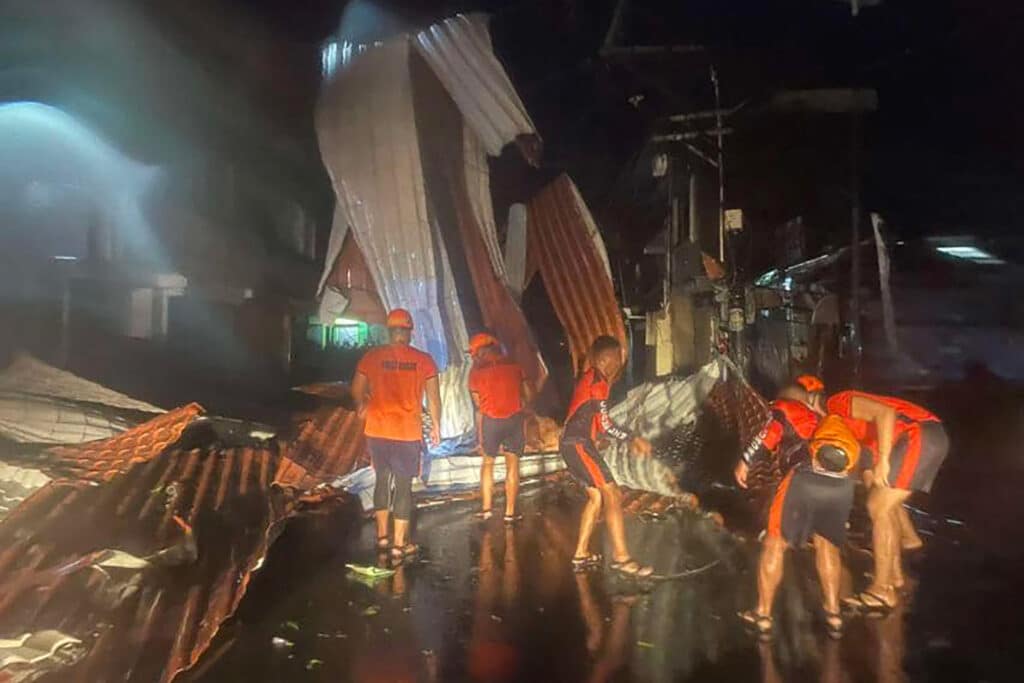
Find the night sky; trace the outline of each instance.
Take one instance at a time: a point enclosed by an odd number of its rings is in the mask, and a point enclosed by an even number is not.
[[[723,104],[760,101],[779,89],[856,86],[877,88],[881,108],[864,123],[864,205],[869,210],[880,210],[898,232],[909,234],[944,232],[1012,232],[1021,199],[1023,132],[1019,111],[1024,95],[1019,69],[1024,62],[1024,4],[1007,0],[887,0],[851,16],[849,5],[835,0],[755,2],[748,0],[631,0],[623,20],[619,44],[699,44],[707,48],[700,54],[622,62],[602,59],[598,52],[614,12],[614,0],[555,0],[432,2],[307,0],[299,4],[266,0],[236,0],[236,5],[289,43],[318,43],[341,27],[351,38],[364,40],[460,11],[478,9],[491,12],[495,44],[546,143],[545,166],[570,171],[600,217],[614,200],[629,205],[629,176],[647,138],[666,114],[710,108],[713,104],[706,74],[712,62],[721,76]],[[736,135],[727,141],[728,203],[743,206],[753,227],[764,231],[795,215],[804,215],[828,243],[845,233],[849,208],[849,121],[843,116],[782,116],[755,112],[735,120]],[[615,243],[616,225],[603,225]]]

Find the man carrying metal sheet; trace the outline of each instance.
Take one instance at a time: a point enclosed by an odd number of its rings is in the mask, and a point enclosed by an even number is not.
[[[468,349],[473,361],[468,384],[477,411],[476,428],[483,462],[481,468],[481,487],[482,509],[478,516],[485,520],[492,516],[493,478],[495,459],[499,454],[504,454],[506,462],[505,492],[506,496],[504,522],[512,525],[522,517],[516,511],[516,501],[519,485],[519,460],[525,450],[524,407],[530,404],[532,391],[521,367],[502,352],[499,340],[487,333],[479,333],[471,339]]]
[[[600,564],[600,556],[590,552],[590,538],[603,504],[608,531],[613,548],[612,569],[626,576],[643,578],[653,574],[653,567],[642,565],[631,557],[626,543],[622,506],[622,494],[598,449],[597,438],[603,435],[622,441],[631,441],[633,452],[640,456],[650,456],[652,444],[640,437],[634,436],[611,421],[607,406],[611,382],[618,377],[624,361],[624,353],[619,341],[609,336],[599,336],[590,349],[590,366],[579,379],[571,402],[560,445],[560,452],[570,473],[584,485],[588,499],[582,514],[577,547],[572,560],[575,570],[585,570]]]
[[[777,461],[780,469],[784,473],[797,464],[796,459],[820,422],[824,389],[824,385],[820,379],[811,375],[802,375],[796,379],[792,385],[784,388],[770,405],[772,418],[759,435],[743,454],[734,471],[735,478],[741,487],[746,488],[750,464],[758,457],[771,457]]]
[[[364,432],[376,479],[374,502],[377,530],[377,549],[383,552],[390,548],[392,558],[401,559],[415,554],[419,548],[407,538],[412,509],[412,479],[419,474],[423,447],[422,407],[425,393],[427,408],[431,421],[430,440],[434,446],[440,442],[441,403],[437,367],[429,355],[410,346],[414,320],[405,309],[394,309],[387,315],[387,325],[390,343],[367,352],[358,364],[352,384],[352,393],[360,414],[365,420]],[[394,542],[389,544],[389,518],[392,511],[394,515]]]

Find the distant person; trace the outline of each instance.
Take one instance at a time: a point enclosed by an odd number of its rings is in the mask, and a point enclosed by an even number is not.
[[[496,456],[504,454],[506,464],[505,495],[506,493],[504,523],[513,524],[521,518],[516,509],[520,476],[519,463],[525,449],[524,408],[530,404],[532,391],[520,365],[502,353],[499,340],[489,334],[481,333],[470,339],[469,350],[473,364],[469,376],[469,389],[477,410],[476,423],[480,452],[483,459],[481,470],[481,488],[482,508],[479,516],[485,520],[492,517],[493,475]]]
[[[870,487],[867,505],[873,528],[874,577],[866,591],[843,601],[848,605],[867,611],[887,611],[898,604],[898,590],[904,583],[901,555],[903,548],[921,545],[903,505],[913,491],[929,492],[937,474],[948,453],[949,441],[945,428],[939,418],[925,408],[897,398],[850,390],[838,393],[829,398],[826,405],[829,412],[847,417],[858,438],[874,458],[867,482]]]
[[[784,573],[784,556],[787,548],[800,548],[810,540],[814,545],[817,571],[821,585],[824,616],[830,635],[841,634],[843,622],[839,607],[839,594],[841,575],[840,547],[846,542],[846,526],[853,503],[855,483],[850,475],[860,460],[860,444],[843,418],[834,415],[824,417],[807,443],[807,456],[788,473],[779,486],[772,501],[758,567],[758,599],[756,608],[739,614],[741,618],[763,635],[771,633],[773,626],[772,610],[775,596]]]
[[[405,309],[395,309],[388,314],[386,322],[390,343],[367,352],[358,363],[352,383],[352,393],[360,414],[365,417],[364,433],[376,478],[374,502],[377,531],[377,547],[381,552],[389,549],[393,558],[401,559],[415,554],[419,548],[407,538],[412,509],[412,479],[419,474],[423,447],[422,406],[425,393],[427,408],[431,420],[430,439],[433,445],[440,443],[441,406],[437,367],[429,355],[410,346],[413,323],[411,315]],[[389,516],[394,512],[394,542],[389,542]]]
[[[751,464],[758,458],[770,458],[777,462],[782,471],[786,472],[797,463],[796,459],[820,422],[823,403],[824,383],[813,375],[801,375],[789,386],[783,388],[776,399],[770,403],[771,419],[737,464],[734,473],[737,483],[743,488],[747,488],[747,478]]]
[[[601,559],[599,555],[590,552],[590,541],[593,529],[603,504],[608,532],[613,547],[612,570],[631,577],[647,577],[653,573],[652,567],[642,565],[631,557],[626,543],[622,507],[622,494],[600,452],[597,443],[598,436],[604,435],[620,441],[630,441],[633,452],[640,456],[650,456],[651,444],[641,437],[634,436],[611,421],[607,407],[611,383],[616,379],[623,365],[624,353],[619,341],[609,336],[600,336],[594,341],[589,354],[590,366],[578,380],[560,442],[560,452],[570,473],[585,486],[588,499],[582,513],[577,546],[572,560],[573,568],[582,571],[598,565]]]

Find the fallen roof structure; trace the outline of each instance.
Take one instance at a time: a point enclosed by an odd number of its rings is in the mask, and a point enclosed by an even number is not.
[[[530,327],[511,290],[493,209],[488,160],[513,143],[533,165],[539,161],[540,139],[508,77],[493,52],[486,19],[479,15],[459,15],[426,29],[346,52],[337,72],[324,87],[316,118],[322,157],[336,192],[337,208],[320,288],[321,319],[333,319],[358,310],[379,318],[372,303],[378,299],[384,308],[409,308],[415,320],[414,344],[430,353],[439,365],[444,406],[441,430],[444,438],[456,438],[473,431],[473,411],[466,384],[469,363],[464,354],[469,334],[486,327],[497,335],[536,385],[542,385],[548,373]],[[610,334],[625,342],[625,332],[602,242],[593,219],[571,180],[563,175],[529,203],[527,248],[569,336],[575,361],[597,334]]]
[[[134,399],[44,363],[26,354],[20,354],[0,375],[0,436],[17,443],[52,444],[78,443],[110,437],[127,429],[137,422],[137,418],[164,412],[161,408]]]

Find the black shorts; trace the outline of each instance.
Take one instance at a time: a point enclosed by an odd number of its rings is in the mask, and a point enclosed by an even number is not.
[[[949,440],[945,429],[940,421],[914,422],[900,435],[893,447],[890,459],[890,483],[895,488],[912,491],[930,492],[939,469],[948,454]]]
[[[838,546],[844,545],[846,538],[846,526],[853,504],[855,483],[850,477],[834,477],[814,472],[809,465],[800,465],[785,477],[777,490],[769,512],[767,533],[769,537],[780,537],[793,547],[804,545],[813,535],[819,535]]]
[[[521,456],[525,448],[524,417],[521,412],[506,418],[492,418],[485,415],[482,418],[482,433],[479,438],[484,454],[491,457],[499,455],[501,448],[514,455]]]
[[[419,476],[423,445],[422,441],[400,441],[375,437],[365,437],[372,464],[375,470],[389,470],[398,476],[410,478]]]
[[[598,488],[608,484],[616,484],[615,480],[605,461],[592,441],[567,440],[560,443],[560,453],[567,466],[568,471],[585,486]]]

